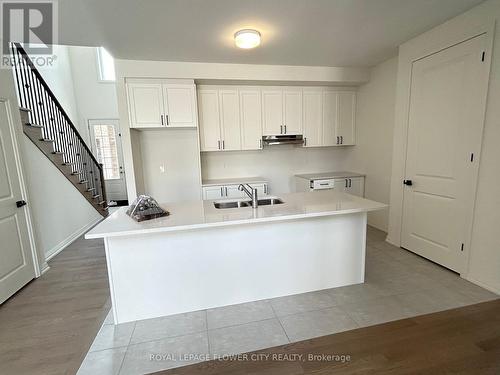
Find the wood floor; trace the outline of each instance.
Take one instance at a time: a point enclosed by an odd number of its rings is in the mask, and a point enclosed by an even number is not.
[[[0,307],[0,375],[46,375],[75,374],[110,308],[109,290],[103,242],[99,240],[90,240],[78,239],[52,260],[49,264],[51,268],[46,274],[30,283]]]
[[[155,373],[165,375],[209,375],[213,374],[226,375],[261,374],[284,375],[307,374],[490,374],[500,375],[500,300],[488,302],[354,330],[258,351],[252,353],[254,358],[260,355],[266,359],[255,361],[250,355],[249,360],[227,361],[211,361]],[[323,358],[309,361],[308,355],[350,355],[350,361],[337,362]],[[277,360],[279,355],[289,356],[283,360]],[[294,360],[292,356],[301,356]]]

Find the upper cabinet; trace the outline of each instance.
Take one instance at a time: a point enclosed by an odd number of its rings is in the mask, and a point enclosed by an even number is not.
[[[165,80],[142,80],[127,82],[127,89],[130,120],[130,128],[185,127],[197,127],[196,88],[194,83],[176,83]]]
[[[355,145],[355,126],[356,92],[344,88],[314,87],[225,86],[206,85],[198,87],[198,100],[200,124],[200,142],[202,151],[258,150],[262,148],[262,135],[289,135],[302,134],[304,138],[304,147],[320,147],[350,145]]]
[[[198,99],[200,123],[200,141],[201,151],[220,151],[253,150],[262,148],[261,91],[250,87],[241,88],[234,86],[198,86]]]
[[[262,107],[263,129],[264,135],[297,134],[302,134],[302,89],[294,87],[275,87],[267,88],[262,88]]]

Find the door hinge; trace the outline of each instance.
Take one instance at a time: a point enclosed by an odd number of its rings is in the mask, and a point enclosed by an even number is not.
[[[461,251],[464,251],[464,243],[462,243],[461,246]]]
[[[485,60],[485,51],[482,52],[481,61],[484,62]]]
[[[470,162],[473,162],[474,160],[474,153],[471,153],[470,158]]]

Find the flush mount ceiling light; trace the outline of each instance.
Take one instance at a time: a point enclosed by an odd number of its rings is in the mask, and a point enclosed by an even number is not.
[[[261,36],[259,32],[255,30],[249,29],[245,29],[238,31],[234,34],[234,38],[236,46],[243,49],[249,49],[254,48],[260,45],[261,41]]]

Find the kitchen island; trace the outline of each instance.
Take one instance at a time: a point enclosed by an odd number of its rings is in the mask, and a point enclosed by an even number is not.
[[[263,206],[217,209],[214,205],[222,200],[182,202],[161,205],[170,212],[170,216],[138,223],[126,215],[126,207],[120,208],[86,234],[85,238],[104,238],[115,324],[211,308],[359,283],[364,281],[367,212],[384,209],[386,205],[344,193],[331,190],[323,191],[283,194],[279,196],[283,203]]]

